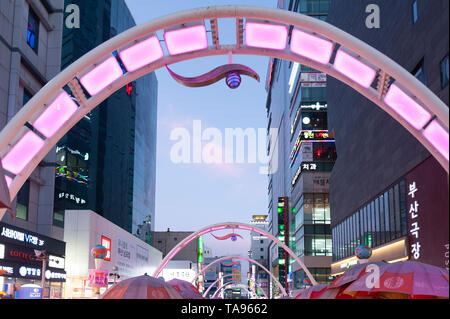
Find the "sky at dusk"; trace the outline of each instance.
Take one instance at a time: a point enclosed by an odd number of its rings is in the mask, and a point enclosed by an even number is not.
[[[238,222],[249,223],[253,214],[266,214],[268,204],[267,191],[268,177],[258,172],[262,163],[224,164],[191,163],[187,164],[172,162],[170,154],[177,140],[171,140],[170,136],[174,129],[183,128],[192,134],[194,121],[200,121],[202,130],[211,127],[216,128],[225,136],[225,128],[255,128],[267,128],[265,84],[269,58],[256,56],[233,56],[233,62],[247,65],[258,73],[261,79],[259,83],[251,78],[242,75],[242,82],[239,88],[232,90],[227,87],[224,79],[208,87],[194,88],[184,87],[173,80],[165,68],[156,71],[158,82],[158,126],[156,176],[156,205],[155,228],[159,232],[169,228],[174,231],[194,231],[206,226],[222,222]],[[141,24],[161,16],[186,10],[214,5],[247,5],[276,7],[277,0],[226,1],[194,0],[185,1],[125,0],[137,24]],[[216,56],[186,61],[168,66],[175,72],[186,77],[193,77],[207,72],[221,65],[228,63],[228,56]],[[212,249],[214,255],[222,256],[237,254],[246,256],[250,246],[250,234],[239,231],[244,238],[233,243],[229,240],[222,242],[216,240],[210,235],[205,235],[205,244]],[[220,44],[235,43],[235,19],[226,19],[219,23]],[[221,231],[214,235],[226,235],[230,231]]]

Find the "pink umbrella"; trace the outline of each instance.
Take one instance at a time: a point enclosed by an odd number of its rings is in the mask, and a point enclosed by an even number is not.
[[[189,282],[183,280],[177,279],[173,279],[167,282],[167,283],[175,288],[184,299],[205,299],[196,288],[196,287]]]
[[[183,298],[174,287],[159,279],[146,275],[131,278],[121,281],[110,288],[101,296],[101,299],[183,299]]]
[[[373,273],[366,273],[356,280],[345,289],[345,293],[358,294],[365,293],[369,295],[374,294],[383,293],[399,294],[407,295],[411,298],[441,297],[445,298],[449,298],[449,274],[448,270],[427,264],[413,261],[403,261],[405,262],[388,263],[380,266],[379,271],[380,278],[377,282],[370,285],[367,284],[373,276]]]
[[[321,283],[323,284],[319,284],[312,286],[311,286],[305,289],[294,298],[295,299],[318,299],[319,296],[327,289],[328,285]]]
[[[350,269],[347,270],[337,278],[330,284],[329,288],[336,288],[341,287],[347,284],[356,280],[360,277],[365,274],[366,267],[370,265],[376,265],[380,267],[386,264],[387,263],[381,262],[369,262],[371,263],[366,263],[353,265]]]

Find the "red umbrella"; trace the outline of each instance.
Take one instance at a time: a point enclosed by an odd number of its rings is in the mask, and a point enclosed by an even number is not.
[[[305,289],[299,294],[294,298],[296,299],[319,299],[320,295],[324,293],[328,286],[327,284],[316,284],[318,285],[311,286]]]
[[[175,288],[180,294],[184,299],[205,299],[200,293],[195,286],[190,283],[190,282],[178,279],[173,279],[167,282],[167,283]]]
[[[383,262],[371,262],[369,263],[357,264],[352,266],[352,267],[347,270],[337,278],[330,284],[329,288],[336,288],[341,287],[356,280],[366,273],[366,268],[371,265],[381,266],[387,264]]]
[[[427,264],[413,261],[399,262],[381,265],[379,268],[379,280],[373,281],[374,273],[366,273],[361,276],[345,289],[345,293],[349,293],[354,295],[363,294],[383,298],[409,298],[413,299],[424,298],[434,298],[438,297],[445,298],[449,298],[449,279],[448,270]]]
[[[174,287],[161,280],[147,275],[140,276],[131,278],[121,281],[110,288],[101,296],[101,299],[183,299],[183,298]]]

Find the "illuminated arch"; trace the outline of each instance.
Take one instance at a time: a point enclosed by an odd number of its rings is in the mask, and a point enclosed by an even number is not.
[[[347,33],[321,20],[297,13],[279,9],[247,6],[211,6],[168,15],[134,27],[110,39],[83,56],[61,72],[49,82],[11,119],[0,133],[0,153],[11,200],[15,197],[21,187],[44,157],[69,130],[89,112],[117,90],[140,77],[166,65],[200,57],[233,54],[268,56],[300,63],[326,73],[349,85],[388,113],[413,135],[437,160],[448,173],[449,169],[448,141],[449,121],[449,108],[430,90],[406,70],[382,53]],[[220,45],[219,39],[218,19],[236,18],[236,44]],[[211,27],[211,41],[207,37],[205,23],[209,19]],[[165,45],[163,49],[155,32],[163,32]],[[127,72],[122,72],[122,68],[113,53],[119,55]],[[64,94],[64,89],[71,91],[72,98]],[[0,220],[6,210],[0,209]],[[83,88],[91,95],[85,95]],[[180,39],[188,42],[179,43]],[[268,42],[269,35],[273,39]]]
[[[216,264],[222,261],[230,259],[238,259],[245,260],[258,266],[262,268],[275,282],[278,286],[281,292],[286,296],[288,295],[285,289],[276,277],[264,266],[260,263],[254,260],[247,257],[241,256],[225,256],[213,261],[200,271],[198,272],[192,281],[193,284],[196,281],[200,274],[204,274],[206,270]]]
[[[247,293],[250,293],[249,289],[251,288],[248,285],[240,283],[240,284],[230,282],[225,284],[214,292],[210,299],[214,299],[216,295],[217,295],[219,291],[224,290],[230,289],[237,288],[243,289],[247,291]]]
[[[204,292],[203,297],[205,298],[210,290],[211,290],[211,288],[215,286],[221,279],[226,278],[234,275],[232,274],[227,274],[229,275],[222,276],[220,277],[210,285],[206,291]],[[261,289],[261,290],[264,295],[266,299],[269,299],[264,289]],[[255,284],[257,284],[256,282]]]
[[[225,229],[238,229],[245,230],[258,233],[270,239],[284,249],[300,266],[311,281],[312,285],[316,285],[317,283],[313,277],[310,272],[304,264],[294,252],[287,246],[277,238],[271,234],[259,228],[254,226],[236,222],[232,223],[224,223],[216,224],[209,226],[203,228],[193,233],[187,237],[175,246],[164,258],[158,267],[154,272],[153,277],[157,277],[171,259],[183,248],[187,245],[193,240],[205,234],[215,231]],[[235,258],[247,258],[240,256],[232,256]]]
[[[221,276],[210,285],[203,294],[203,297],[206,297],[208,293],[211,289],[213,287],[221,280],[228,277],[234,276],[234,274],[229,274],[227,275]]]

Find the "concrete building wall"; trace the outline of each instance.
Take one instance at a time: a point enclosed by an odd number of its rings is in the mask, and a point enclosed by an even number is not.
[[[19,0],[5,0],[0,2],[0,130],[20,110],[24,103],[24,92],[32,96],[52,78],[60,71],[61,38],[63,25],[63,14],[64,0],[37,1]],[[43,160],[29,178],[28,216],[26,220],[18,218],[13,222],[9,214],[5,214],[2,221],[58,239],[62,239],[63,234],[61,229],[53,226],[54,167],[55,153],[53,149]],[[39,33],[36,52],[27,43],[28,16],[30,7],[39,20]],[[13,212],[15,215],[16,203],[13,203]]]
[[[179,243],[183,240],[194,232],[171,231],[169,229],[166,231],[156,231],[151,233],[151,245],[163,253],[163,258]],[[177,256],[174,256],[173,260],[189,260],[193,262],[193,263],[197,263],[198,255],[198,240],[194,240],[188,244],[188,245],[178,252]]]
[[[330,197],[332,227],[357,210],[361,205],[370,200],[424,160],[430,156],[429,152],[408,132],[386,113],[352,89],[329,76],[328,85],[328,102],[329,108],[328,117],[330,128],[334,130],[338,157],[330,178]],[[418,1],[418,20],[413,24],[413,0],[392,1],[388,0],[369,0],[353,1],[349,7],[347,0],[332,0],[327,21],[362,40],[388,56],[412,73],[423,58],[425,72],[424,83],[448,105],[449,99],[448,85],[442,89],[440,81],[440,62],[449,53],[449,40],[448,36],[449,22],[449,0]],[[367,15],[365,9],[368,4],[377,4],[380,9],[380,28],[366,29],[365,22]]]

